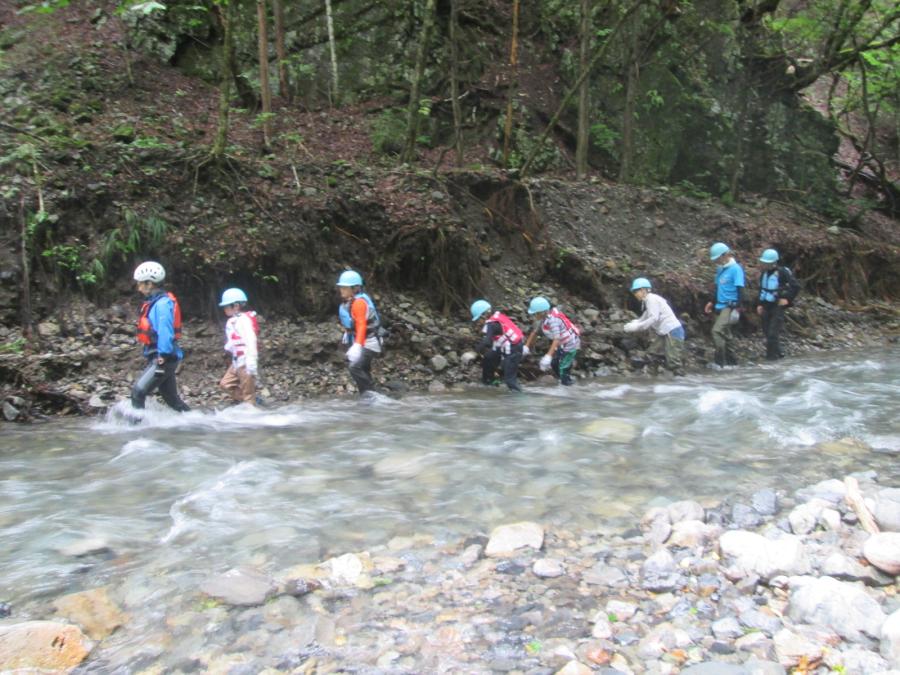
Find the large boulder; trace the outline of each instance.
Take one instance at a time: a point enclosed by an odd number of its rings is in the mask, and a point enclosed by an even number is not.
[[[894,532],[874,534],[867,539],[863,547],[863,555],[870,563],[879,569],[893,576],[900,575],[900,533]]]
[[[7,626],[0,626],[0,672],[32,669],[55,672],[68,672],[83,662],[92,649],[93,645],[77,626],[48,621],[31,621]]]
[[[520,522],[497,527],[492,531],[484,553],[488,557],[503,557],[508,556],[518,549],[528,547],[538,550],[543,546],[544,530],[539,524],[531,522]]]
[[[89,637],[95,640],[101,640],[110,635],[129,619],[110,598],[106,588],[102,587],[64,596],[56,600],[54,604],[57,613],[82,627]]]
[[[797,536],[785,535],[778,539],[769,539],[757,534],[742,530],[728,531],[720,538],[719,543],[722,553],[734,559],[735,565],[747,572],[755,574],[766,580],[781,574],[788,575],[806,574],[811,571],[811,566],[802,542]]]
[[[229,605],[238,606],[252,606],[261,605],[273,595],[276,589],[275,583],[265,575],[255,570],[247,568],[234,568],[222,574],[211,577],[201,584],[200,590],[208,595]]]
[[[793,621],[827,627],[845,639],[854,642],[864,641],[864,636],[878,639],[885,616],[878,602],[866,593],[864,587],[858,584],[839,581],[830,577],[814,577],[804,576],[791,578],[791,592],[788,605],[788,613]]]

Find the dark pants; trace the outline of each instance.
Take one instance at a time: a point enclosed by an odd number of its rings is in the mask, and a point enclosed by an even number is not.
[[[482,383],[492,385],[497,368],[502,368],[503,380],[510,390],[521,391],[517,378],[518,367],[523,357],[522,344],[515,346],[510,354],[504,354],[498,350],[491,349],[484,354],[482,364]]]
[[[359,360],[349,365],[349,372],[355,383],[360,394],[375,390],[374,381],[371,375],[371,367],[372,361],[378,353],[363,347]]]
[[[785,320],[785,307],[780,306],[776,303],[762,303],[762,330],[765,337],[766,345],[766,359],[771,360],[776,360],[783,357],[783,355],[780,344],[780,338],[784,328]]]
[[[148,362],[147,366],[133,386],[131,398],[133,407],[137,409],[144,409],[146,397],[155,391],[158,390],[164,401],[170,408],[179,412],[189,411],[189,408],[180,397],[178,393],[175,371],[179,361],[167,361],[163,366],[157,365],[155,358]]]
[[[575,361],[577,354],[577,350],[571,350],[565,353],[561,349],[557,349],[552,357],[551,366],[552,371],[557,377],[562,385],[572,385],[573,381],[570,375],[570,371]]]

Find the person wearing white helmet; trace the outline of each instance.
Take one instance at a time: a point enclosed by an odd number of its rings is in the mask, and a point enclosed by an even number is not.
[[[709,249],[710,259],[717,264],[715,280],[716,291],[715,300],[707,303],[704,310],[706,314],[711,314],[714,308],[717,313],[712,330],[712,336],[715,348],[714,361],[719,366],[736,365],[736,358],[733,350],[734,340],[731,326],[738,321],[743,290],[745,286],[745,277],[743,268],[738,264],[730,247],[723,243],[717,241]]]
[[[625,324],[622,329],[626,332],[634,332],[652,329],[656,336],[650,350],[657,353],[664,352],[666,365],[675,375],[683,375],[682,358],[685,336],[684,328],[665,299],[651,291],[652,286],[649,280],[643,277],[635,278],[630,289],[636,299],[642,303],[642,313],[640,317]]]
[[[765,249],[759,260],[763,265],[759,283],[760,290],[757,311],[762,321],[762,329],[766,342],[766,360],[774,360],[783,358],[780,339],[785,323],[785,311],[793,302],[800,290],[800,286],[790,269],[779,264],[779,255],[776,249]]]
[[[255,403],[258,372],[258,341],[259,327],[256,312],[244,310],[248,300],[246,293],[237,287],[224,290],[219,304],[228,318],[225,325],[225,350],[232,358],[228,369],[218,385],[229,394],[235,402]]]
[[[144,296],[145,300],[141,308],[137,329],[137,341],[143,345],[143,354],[147,361],[147,366],[133,386],[131,397],[133,408],[143,409],[148,395],[158,390],[165,403],[174,410],[182,412],[190,409],[179,396],[176,379],[176,371],[178,364],[184,357],[178,342],[181,336],[182,323],[180,306],[174,294],[165,291],[162,285],[166,275],[162,265],[154,261],[146,261],[137,266],[133,275],[139,292]]]
[[[535,317],[535,323],[525,343],[525,348],[530,350],[536,338],[539,330],[551,343],[549,349],[540,360],[539,366],[542,371],[551,371],[560,380],[560,384],[568,386],[574,384],[570,374],[581,345],[580,340],[581,330],[565,314],[544,297],[538,296],[530,301],[528,314]]]
[[[519,363],[528,352],[525,344],[523,331],[506,315],[498,311],[491,312],[492,308],[488,300],[480,299],[472,303],[470,310],[472,320],[484,335],[475,350],[482,355],[482,383],[488,385],[494,384],[494,378],[498,368],[502,371],[504,382],[511,391],[522,391],[517,379]]]
[[[380,316],[371,297],[363,289],[363,280],[360,274],[353,270],[345,270],[339,277],[337,285],[341,298],[339,317],[344,331],[342,343],[350,345],[346,353],[349,364],[349,371],[361,396],[375,390],[375,384],[371,374],[371,366],[373,359],[381,354],[383,332]]]

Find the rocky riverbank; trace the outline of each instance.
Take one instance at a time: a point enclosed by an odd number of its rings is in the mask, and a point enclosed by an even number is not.
[[[83,301],[71,303],[53,319],[39,323],[34,340],[26,341],[19,330],[0,326],[0,393],[5,421],[27,421],[54,414],[101,414],[115,402],[128,397],[134,379],[144,365],[134,338],[133,316],[137,309],[121,304],[101,309]],[[472,350],[479,336],[464,316],[447,317],[429,310],[402,293],[374,294],[391,332],[384,357],[372,368],[382,390],[402,395],[406,391],[443,391],[480,382],[480,364]],[[356,393],[340,348],[337,321],[288,321],[266,315],[262,317],[261,396],[272,405],[313,397],[332,397]],[[601,309],[564,292],[534,283],[516,288],[517,296],[526,299],[538,294],[549,294],[583,329],[583,346],[573,374],[583,382],[615,375],[670,377],[644,349],[646,342],[621,331],[622,325],[636,315],[625,295],[621,306]],[[900,322],[889,306],[863,312],[845,310],[816,297],[805,297],[790,313],[786,349],[788,356],[831,349],[880,350],[900,334]],[[183,342],[186,358],[178,379],[184,398],[192,407],[211,408],[229,404],[216,383],[226,367],[221,325],[210,322],[187,321]],[[712,357],[708,317],[681,314],[687,333],[686,363],[688,371],[707,368]],[[743,365],[756,363],[764,352],[756,315],[747,312],[738,327],[738,352]],[[520,370],[525,386],[536,381],[552,384],[552,378],[539,372],[536,357],[525,361]],[[523,326],[529,325],[524,307],[510,307],[509,312]],[[547,343],[539,339],[538,350]]]
[[[900,492],[869,472],[798,489],[765,489],[714,505],[685,501],[655,505],[628,531],[591,530],[575,532],[526,521],[499,525],[491,532],[446,545],[414,532],[375,548],[276,571],[244,567],[198,581],[191,610],[172,611],[147,635],[128,635],[134,589],[105,587],[50,600],[42,616],[13,615],[0,626],[0,669],[35,667],[82,672],[175,672],[258,673],[391,672],[644,673],[665,674],[889,673],[900,667],[900,600],[897,596],[897,576],[900,571]],[[849,439],[818,447],[820,452],[865,453],[873,450]],[[85,542],[71,555],[116,557],[103,542]]]

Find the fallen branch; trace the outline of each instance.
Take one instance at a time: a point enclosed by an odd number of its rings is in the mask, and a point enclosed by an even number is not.
[[[853,510],[859,519],[861,525],[865,531],[871,534],[875,534],[881,532],[868,508],[859,489],[858,482],[855,478],[847,476],[844,481],[846,489],[845,499],[847,503]]]

